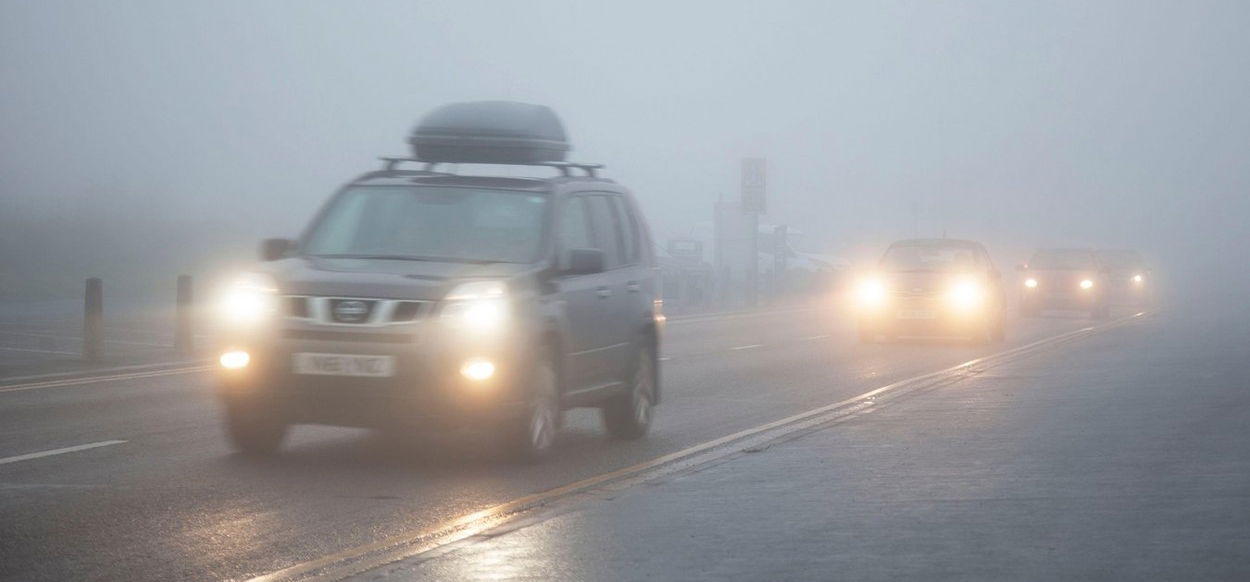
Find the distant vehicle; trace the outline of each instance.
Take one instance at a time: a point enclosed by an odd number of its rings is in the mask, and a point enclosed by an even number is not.
[[[1156,288],[1153,270],[1144,256],[1139,251],[1130,249],[1100,249],[1096,254],[1104,270],[1108,284],[1108,299],[1113,302],[1139,305],[1151,302]]]
[[[489,426],[518,456],[534,459],[549,453],[565,408],[598,407],[609,434],[631,440],[646,435],[661,394],[657,366],[662,324],[653,241],[637,202],[625,187],[596,175],[599,166],[561,162],[568,147],[558,118],[547,107],[501,102],[451,104],[429,114],[413,134],[414,159],[387,159],[383,169],[361,175],[335,193],[298,240],[272,239],[261,246],[264,263],[229,290],[223,302],[219,392],[230,442],[244,453],[265,454],[277,450],[291,424],[306,423],[372,427],[414,436],[466,426]],[[485,163],[547,167],[560,174],[550,178],[499,178],[437,172],[443,163]],[[422,169],[399,169],[408,162],[425,164]]]
[[[979,242],[942,239],[919,239],[895,242],[884,252],[873,275],[860,282],[855,290],[860,342],[870,343],[899,336],[934,335],[955,335],[985,342],[1003,340],[1005,333],[1005,296],[1000,273],[994,266],[987,251]]]
[[[1101,319],[1109,316],[1107,271],[1091,249],[1041,249],[1036,251],[1027,263],[1019,267],[1022,277],[1020,312],[1023,317],[1036,317],[1043,309],[1080,310],[1089,312],[1091,318]]]

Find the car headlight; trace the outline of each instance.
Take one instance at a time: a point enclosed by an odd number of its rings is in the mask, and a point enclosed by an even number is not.
[[[226,323],[237,325],[254,325],[270,319],[277,310],[277,286],[272,278],[258,273],[251,273],[241,277],[227,288],[220,300],[218,307],[219,314]]]
[[[1034,278],[1029,278],[1024,281],[1024,286],[1031,289],[1038,287],[1038,281]]]
[[[1141,274],[1137,274],[1132,277],[1132,282],[1136,284],[1141,284],[1144,280],[1143,276]]]
[[[1079,284],[1080,288],[1086,290],[1092,289],[1094,286],[1094,282],[1089,279],[1082,279]]]
[[[887,290],[885,284],[879,279],[874,278],[861,281],[856,288],[856,298],[859,306],[863,308],[875,309],[884,306],[887,300]]]
[[[444,304],[440,312],[441,319],[451,325],[477,331],[494,331],[503,325],[508,317],[507,288],[501,281],[476,281],[462,284],[456,287],[446,296]]]
[[[968,280],[962,280],[954,283],[950,288],[948,292],[948,299],[951,304],[958,309],[963,310],[968,310],[979,308],[983,303],[985,296],[985,291],[982,285],[976,281]]]

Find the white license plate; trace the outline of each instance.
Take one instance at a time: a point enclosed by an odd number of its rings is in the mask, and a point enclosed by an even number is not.
[[[295,374],[364,377],[389,377],[394,375],[394,356],[360,355],[312,353],[294,353],[293,358],[293,370]]]
[[[897,316],[901,319],[936,319],[937,315],[936,311],[932,310],[921,310],[913,309],[911,310],[900,310]]]

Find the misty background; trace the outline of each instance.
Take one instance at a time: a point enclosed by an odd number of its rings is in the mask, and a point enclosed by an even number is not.
[[[562,116],[574,145],[571,160],[607,163],[607,174],[635,190],[659,240],[709,230],[715,200],[737,196],[740,157],[768,157],[769,223],[784,223],[804,232],[806,250],[870,261],[891,240],[917,235],[980,239],[988,245],[1005,272],[1038,245],[1139,247],[1152,256],[1169,279],[1205,297],[1243,297],[1250,281],[1244,262],[1250,226],[1250,112],[1250,4],[1242,2],[637,2],[596,4],[572,1],[479,2],[449,1],[288,2],[40,1],[0,0],[0,300],[17,312],[48,303],[80,301],[84,277],[103,276],[109,300],[172,300],[174,275],[188,273],[207,279],[248,266],[260,237],[293,235],[340,184],[376,166],[375,156],[407,154],[406,134],[425,112],[448,101],[504,99],[547,104]],[[918,232],[913,232],[912,205],[919,210]]]

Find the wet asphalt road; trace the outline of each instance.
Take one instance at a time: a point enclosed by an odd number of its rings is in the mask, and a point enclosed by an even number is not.
[[[968,379],[911,396],[833,426],[698,470],[560,507],[498,536],[489,531],[431,559],[403,561],[359,576],[357,580],[471,580],[500,579],[593,580],[1245,580],[1250,578],[1250,332],[1246,318],[1188,320],[1163,314],[988,368]]]
[[[422,456],[398,449],[367,431],[322,427],[298,427],[280,457],[263,462],[232,456],[221,437],[208,375],[199,373],[0,394],[0,580],[104,579],[147,580],[248,578],[372,541],[419,530],[521,496],[607,472],[845,398],[897,380],[1089,324],[1081,318],[1057,318],[1012,322],[1006,345],[982,346],[929,342],[860,346],[846,321],[818,309],[676,321],[669,326],[664,349],[665,400],[650,438],[628,443],[606,441],[591,411],[572,412],[553,459],[539,467],[501,463],[472,438],[446,443]],[[98,448],[4,462],[28,454],[109,441]]]

